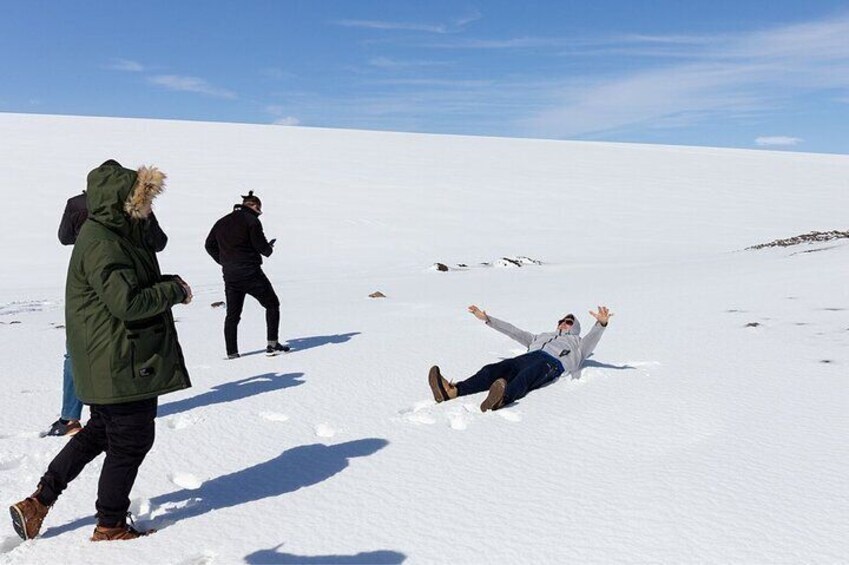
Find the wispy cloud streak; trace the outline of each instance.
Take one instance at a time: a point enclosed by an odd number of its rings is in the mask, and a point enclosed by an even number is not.
[[[755,144],[758,146],[795,146],[803,142],[801,138],[786,136],[763,136],[755,139]]]
[[[607,79],[590,79],[588,86],[564,91],[556,105],[519,122],[527,134],[549,137],[569,137],[650,124],[677,116],[692,115],[704,120],[734,112],[753,112],[773,110],[794,97],[825,89],[849,91],[849,16],[836,19],[802,24],[734,36],[720,35],[713,41],[699,41],[691,62],[656,68]]]
[[[143,72],[146,70],[144,66],[137,62],[125,59],[114,59],[110,64],[106,66],[107,69],[112,70],[126,72]]]
[[[229,99],[234,99],[238,96],[232,91],[212,85],[202,78],[188,76],[172,75],[159,75],[148,78],[150,83],[163,87],[170,90],[196,93],[218,98]]]
[[[332,23],[338,26],[356,28],[390,31],[408,31],[423,32],[437,34],[447,34],[460,32],[469,24],[482,18],[481,13],[476,11],[464,16],[456,18],[447,23],[437,23],[437,24],[414,22],[405,22],[378,20],[367,20],[351,19],[337,20]]]

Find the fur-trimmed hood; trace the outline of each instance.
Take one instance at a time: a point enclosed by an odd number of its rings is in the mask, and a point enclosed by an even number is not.
[[[142,220],[149,216],[151,202],[164,190],[164,182],[166,175],[155,167],[142,166],[136,171],[125,168],[112,159],[90,172],[87,179],[87,205],[90,218],[110,228],[127,233],[130,226],[129,219]]]
[[[164,191],[166,174],[155,167],[141,166],[136,173],[136,180],[132,191],[125,201],[124,210],[130,217],[137,219],[146,219],[150,212],[152,203],[155,198]]]

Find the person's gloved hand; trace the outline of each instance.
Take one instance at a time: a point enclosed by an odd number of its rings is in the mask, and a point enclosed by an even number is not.
[[[183,304],[189,304],[192,300],[193,296],[191,288],[179,275],[174,275],[174,279],[183,289],[185,293],[186,297],[182,303]]]

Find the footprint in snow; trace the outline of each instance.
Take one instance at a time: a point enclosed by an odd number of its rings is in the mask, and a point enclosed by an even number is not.
[[[275,422],[287,422],[290,418],[286,415],[281,413],[266,411],[258,414],[260,418],[268,421]]]
[[[398,412],[399,415],[405,420],[417,424],[432,424],[436,423],[436,419],[429,410],[436,402],[429,400],[417,402],[412,408],[405,409]]]
[[[176,472],[169,476],[169,480],[174,484],[179,487],[190,490],[198,489],[202,485],[202,481],[193,475],[189,473]]]
[[[217,554],[211,551],[206,551],[201,554],[190,557],[180,562],[176,565],[209,565],[215,562]]]
[[[436,423],[436,419],[429,411],[420,409],[419,410],[411,409],[399,411],[399,415],[405,420],[417,424],[426,424],[428,425]]]
[[[0,554],[4,554],[9,553],[25,542],[21,538],[17,536],[8,536],[3,538],[0,542]]]
[[[455,411],[448,414],[449,424],[452,429],[461,431],[467,429],[470,418],[469,414],[471,410],[469,407],[474,405],[464,405],[460,411]]]
[[[511,422],[522,422],[522,417],[520,413],[511,409],[505,408],[493,412],[505,420]]]
[[[6,458],[0,459],[0,471],[6,471],[15,469],[21,466],[25,458],[24,454],[19,456],[14,456]]]
[[[314,431],[316,436],[324,438],[333,438],[336,434],[336,430],[330,425],[326,423],[322,423],[315,426]]]
[[[196,415],[186,414],[181,414],[171,417],[166,420],[166,424],[170,429],[177,430],[185,429],[194,425],[201,421],[202,417]]]

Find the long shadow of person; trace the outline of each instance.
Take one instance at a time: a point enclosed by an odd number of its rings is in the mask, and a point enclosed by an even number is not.
[[[329,344],[337,344],[344,343],[351,340],[355,336],[360,335],[360,332],[349,332],[349,333],[329,335],[305,337],[288,339],[287,342],[294,352],[301,351],[312,348],[318,347]]]
[[[213,511],[288,493],[323,482],[347,468],[351,458],[369,456],[389,444],[386,439],[368,438],[332,445],[314,444],[292,448],[273,459],[245,469],[204,482],[198,489],[184,489],[150,499],[151,508],[163,507],[167,510],[163,518],[169,523],[187,519]]]
[[[315,564],[366,565],[395,565],[403,563],[406,559],[406,555],[395,551],[383,550],[367,552],[362,552],[352,555],[320,555],[308,556],[277,552],[278,548],[257,551],[245,557],[245,562],[251,565],[302,564],[306,565]]]
[[[236,401],[252,396],[305,384],[301,379],[305,374],[299,372],[286,374],[266,373],[214,386],[208,391],[198,395],[159,406],[158,411],[158,417],[164,417],[191,410],[199,407]]]
[[[295,447],[270,460],[242,470],[207,481],[196,489],[183,489],[153,498],[150,502],[153,517],[164,510],[164,515],[157,519],[154,527],[161,530],[178,521],[195,517],[214,511],[271,497],[275,497],[323,482],[347,468],[351,458],[370,456],[389,444],[386,439],[367,438],[334,445],[314,444]],[[43,534],[44,538],[53,537],[86,525],[91,525],[91,518],[85,517],[49,530]]]

